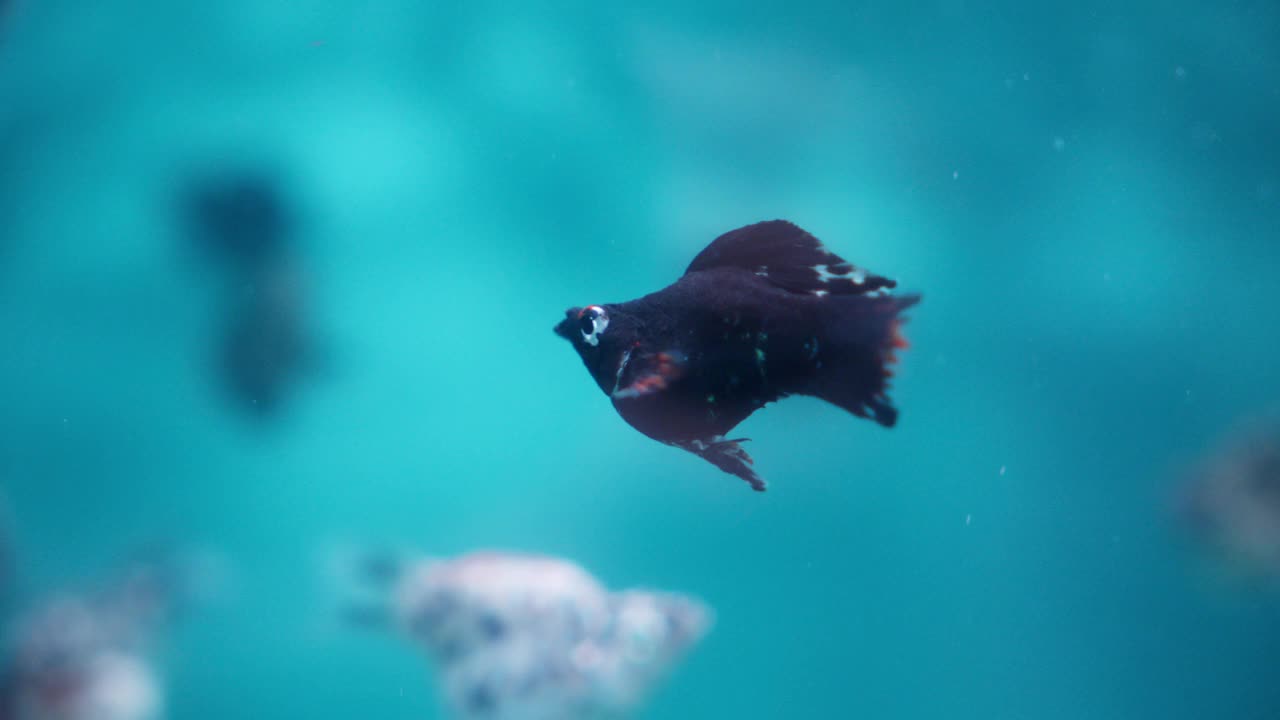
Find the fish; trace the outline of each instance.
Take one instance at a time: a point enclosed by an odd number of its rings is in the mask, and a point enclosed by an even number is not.
[[[163,716],[166,691],[155,646],[166,633],[178,611],[203,579],[195,574],[201,569],[187,564],[194,559],[162,546],[143,549],[104,583],[84,590],[60,590],[16,620],[0,656],[0,720],[155,720]]]
[[[1216,449],[1207,454],[1190,470],[1174,495],[1174,515],[1229,577],[1254,583],[1273,585],[1280,577],[1280,424],[1268,418],[1234,431]]]
[[[692,453],[748,483],[755,492],[768,488],[742,444],[749,438],[727,439],[731,430],[764,405],[792,395],[814,396],[888,428],[895,424],[899,413],[886,394],[897,351],[908,347],[900,331],[906,309],[921,301],[921,294],[891,294],[897,282],[857,267],[826,249],[817,238],[790,221],[770,219],[721,234],[693,259],[683,275],[670,286],[632,301],[570,307],[553,331],[571,343],[588,371],[623,420],[648,437]]]
[[[369,556],[358,570],[362,594],[373,598],[347,616],[363,627],[386,629],[406,638],[430,659],[449,716],[465,720],[584,720],[629,716],[638,711],[663,677],[670,673],[710,630],[715,616],[710,606],[689,595],[645,589],[612,590],[571,559],[521,552],[481,550],[450,558]]]
[[[248,415],[261,420],[273,416],[283,408],[297,382],[314,375],[323,361],[310,320],[310,278],[298,240],[302,223],[296,201],[289,196],[287,184],[265,168],[220,168],[194,176],[179,199],[182,220],[189,240],[224,287],[224,317],[217,345],[217,370],[225,391]]]
[[[229,303],[219,342],[218,367],[226,390],[252,417],[265,419],[280,411],[284,405],[292,385],[309,376],[316,375],[320,360],[310,325],[308,278],[299,263],[282,262],[260,269],[248,277],[245,291]]]

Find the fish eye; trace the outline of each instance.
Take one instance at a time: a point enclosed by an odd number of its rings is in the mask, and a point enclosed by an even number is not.
[[[599,335],[604,332],[608,325],[608,317],[603,307],[593,305],[583,309],[579,315],[579,328],[585,342],[592,346],[597,346],[599,342]]]

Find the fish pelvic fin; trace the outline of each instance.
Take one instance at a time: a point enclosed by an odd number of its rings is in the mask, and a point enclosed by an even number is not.
[[[749,441],[748,437],[729,440],[719,437],[714,437],[707,440],[698,440],[676,441],[669,443],[696,454],[722,470],[747,482],[755,492],[764,492],[767,488],[767,483],[752,467],[754,461],[746,451],[741,447],[740,443]]]
[[[687,358],[683,353],[673,350],[654,353],[644,353],[635,348],[625,353],[616,372],[615,384],[609,395],[616,401],[634,399],[665,391],[685,374],[688,362]]]
[[[859,416],[869,418],[886,427],[895,426],[899,412],[888,397],[889,384],[898,351],[909,347],[901,330],[907,318],[901,313],[921,301],[921,296],[915,293],[899,296],[886,295],[863,297],[829,298],[825,340],[821,354],[815,358],[815,369],[809,393]]]

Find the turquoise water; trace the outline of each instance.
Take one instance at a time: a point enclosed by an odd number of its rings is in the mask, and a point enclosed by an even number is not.
[[[1269,3],[929,3],[909,11],[893,4],[669,3],[648,9],[597,4],[261,3],[97,3],[9,0],[0,32],[0,476],[16,546],[13,604],[100,575],[138,544],[164,537],[223,557],[218,591],[170,632],[163,654],[170,718],[434,718],[438,710],[426,666],[406,642],[341,626],[331,559],[345,548],[382,542],[447,556],[478,548],[511,548],[572,557],[611,584],[692,592],[716,608],[717,625],[645,705],[641,718],[1280,718],[1280,592],[1224,577],[1171,514],[1171,495],[1187,464],[1243,420],[1275,409],[1280,200],[1280,9]],[[893,392],[902,421],[889,432],[810,398],[792,398],[755,415],[740,427],[771,490],[761,496],[693,457],[644,438],[621,422],[552,327],[567,306],[627,300],[672,282],[707,241],[736,226],[778,216],[796,221],[850,260],[921,292]],[[183,194],[194,178],[229,167],[263,168],[290,214],[290,266],[300,275],[310,352],[268,415],[235,402],[213,360],[238,275],[194,250]]]

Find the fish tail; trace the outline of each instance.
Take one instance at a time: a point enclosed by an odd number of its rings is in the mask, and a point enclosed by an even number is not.
[[[887,393],[898,351],[909,347],[901,328],[907,319],[902,312],[922,300],[919,294],[895,295],[828,297],[829,314],[825,322],[825,341],[816,357],[811,393],[860,417],[869,417],[885,427],[891,427],[896,423],[898,412],[891,402]]]
[[[381,548],[356,548],[346,547],[333,552],[328,559],[328,573],[335,588],[336,605],[332,614],[340,625],[364,629],[385,629],[395,624],[395,613],[391,606],[393,593],[405,569],[406,557],[392,550]]]

